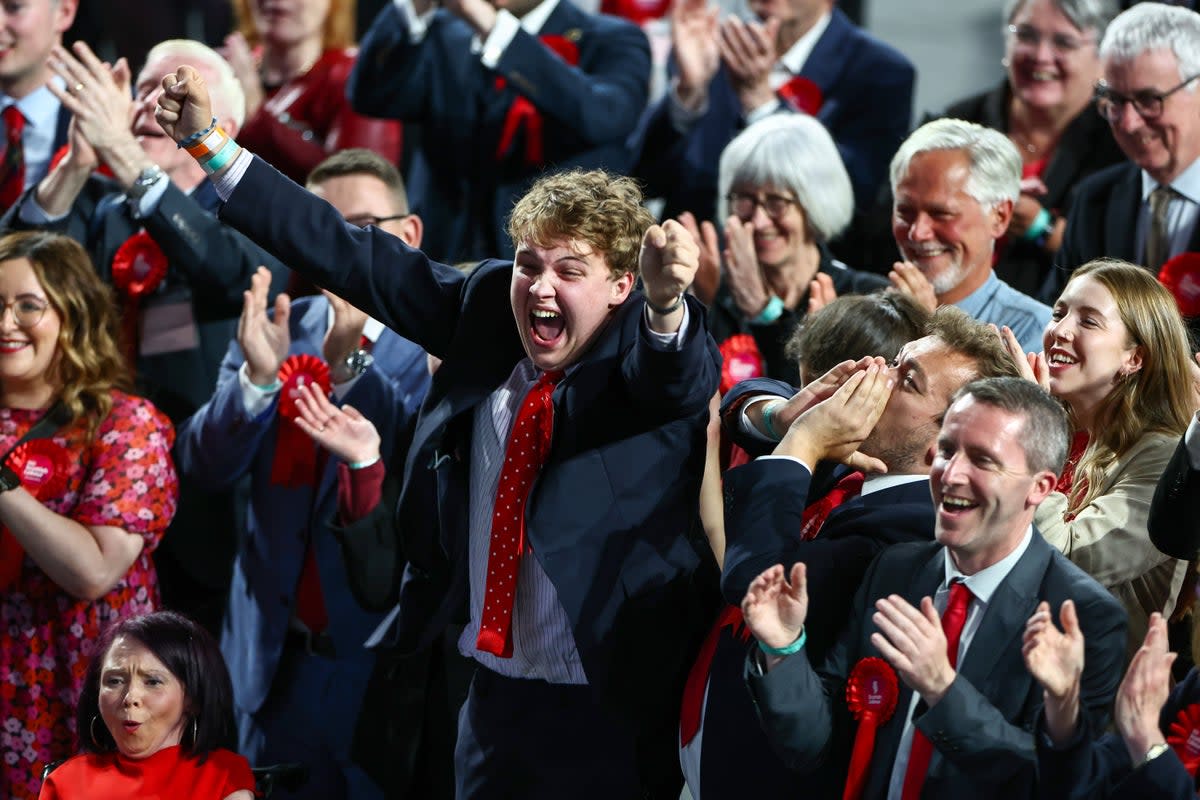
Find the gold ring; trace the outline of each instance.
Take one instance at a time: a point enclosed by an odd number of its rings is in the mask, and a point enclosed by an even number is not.
[[[318,432],[322,433],[326,431],[326,427],[327,426],[323,425],[318,428]]]
[[[73,92],[77,94],[81,93],[85,87],[82,83],[77,83],[73,88]]]

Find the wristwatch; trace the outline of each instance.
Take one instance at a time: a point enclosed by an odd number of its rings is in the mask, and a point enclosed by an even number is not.
[[[1142,766],[1146,764],[1160,756],[1170,749],[1170,745],[1165,742],[1161,742],[1151,746],[1148,750],[1142,762]]]
[[[374,359],[372,355],[364,349],[359,348],[352,351],[341,364],[336,366],[331,376],[335,383],[344,383],[360,376],[373,364]]]
[[[132,185],[124,192],[131,202],[136,203],[160,180],[166,176],[163,170],[156,165],[151,165],[142,170]]]
[[[6,464],[0,464],[0,494],[17,488],[22,485],[20,478],[14,470]]]

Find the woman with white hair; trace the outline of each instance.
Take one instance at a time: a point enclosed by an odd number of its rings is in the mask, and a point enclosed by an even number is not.
[[[841,294],[861,294],[888,286],[883,277],[854,270],[833,258],[826,244],[846,228],[854,211],[853,193],[847,172],[829,133],[816,119],[802,115],[778,115],[754,124],[732,140],[722,153],[719,168],[718,219],[724,221],[725,244],[722,277],[709,317],[710,329],[727,361],[739,366],[723,383],[764,374],[796,385],[799,378],[796,364],[785,356],[785,345],[806,313]],[[707,227],[706,248],[715,260],[715,231]]]

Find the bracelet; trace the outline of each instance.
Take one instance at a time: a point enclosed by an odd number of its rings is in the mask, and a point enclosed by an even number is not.
[[[236,142],[231,138],[227,138],[222,148],[206,160],[200,162],[200,165],[207,175],[212,175],[232,161],[240,149]]]
[[[382,458],[378,455],[369,460],[352,462],[348,463],[349,470],[358,470],[366,468],[378,463]]]
[[[1041,208],[1031,224],[1022,235],[1022,238],[1029,241],[1036,241],[1050,231],[1053,226],[1053,219],[1049,211],[1045,208]]]
[[[210,131],[200,140],[186,147],[186,152],[198,161],[203,161],[211,157],[225,145],[232,138],[218,125]]]
[[[778,296],[772,295],[766,305],[760,313],[749,321],[753,324],[763,325],[775,322],[782,314],[785,309],[784,303]]]
[[[672,313],[679,309],[684,304],[684,294],[680,293],[674,302],[670,305],[666,307],[661,307],[654,304],[647,296],[645,299],[646,304],[649,309],[661,315],[667,315]]]
[[[782,648],[776,648],[768,646],[759,640],[758,645],[761,650],[768,655],[780,657],[789,656],[799,652],[804,646],[806,642],[806,630],[802,628],[800,635],[794,642],[787,646]]]
[[[769,401],[762,410],[761,417],[762,421],[768,435],[776,441],[780,441],[783,437],[777,431],[774,425],[774,418],[777,408],[785,404],[778,401]]]
[[[177,143],[177,148],[184,149],[191,147],[209,135],[217,126],[218,119],[213,116],[209,127],[201,131],[196,132]]]
[[[282,382],[276,378],[273,382],[267,385],[258,385],[251,382],[251,386],[264,393],[268,394],[280,391],[282,387]]]

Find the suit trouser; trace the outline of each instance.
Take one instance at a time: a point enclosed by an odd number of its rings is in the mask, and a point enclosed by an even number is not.
[[[588,686],[552,684],[543,681],[506,678],[481,666],[477,670],[466,701],[460,713],[455,758],[457,800],[558,800],[562,798],[610,800],[641,797],[632,731],[616,723],[598,704]]]

